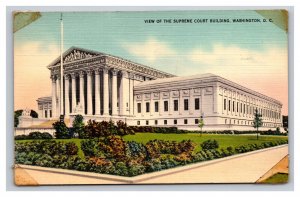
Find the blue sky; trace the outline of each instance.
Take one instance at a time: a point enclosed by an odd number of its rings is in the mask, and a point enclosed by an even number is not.
[[[282,101],[287,105],[287,99],[281,95],[287,93],[287,33],[272,23],[215,23],[171,24],[162,23],[158,24],[145,24],[144,19],[216,19],[255,18],[264,19],[254,11],[170,11],[165,12],[73,12],[63,13],[64,27],[64,49],[74,46],[91,49],[118,56],[162,70],[179,76],[184,75],[198,74],[208,72],[218,74]],[[42,13],[42,17],[28,26],[15,33],[15,55],[21,59],[15,63],[15,67],[28,64],[36,69],[38,65],[44,69],[55,57],[59,56],[60,24],[60,13],[53,12],[51,13]],[[268,83],[282,90],[278,94],[273,94],[268,91]],[[28,57],[40,57],[39,61],[30,60],[26,63]],[[49,70],[44,72],[49,78]],[[38,62],[35,68],[32,62]]]

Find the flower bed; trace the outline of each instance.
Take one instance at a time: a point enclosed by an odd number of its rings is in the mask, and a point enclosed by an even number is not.
[[[120,136],[113,135],[102,138],[88,139],[81,140],[80,148],[73,142],[66,143],[54,140],[35,141],[31,141],[20,143],[16,143],[15,149],[16,157],[16,163],[23,164],[76,170],[116,175],[125,176],[134,176],[188,164],[198,162],[210,160],[261,149],[288,143],[288,140],[279,140],[271,142],[264,142],[260,144],[247,144],[234,147],[221,148],[220,150],[216,149],[216,142],[212,141],[207,143],[202,150],[196,152],[194,151],[196,144],[190,140],[184,140],[179,142],[163,140],[151,140],[144,144],[133,141],[124,141]],[[82,157],[78,156],[78,149],[83,150],[84,156]]]

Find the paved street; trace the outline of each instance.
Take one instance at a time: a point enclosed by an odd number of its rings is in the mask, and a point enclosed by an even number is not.
[[[142,175],[135,177],[121,177],[115,176],[66,170],[56,169],[50,169],[39,167],[24,166],[20,165],[30,176],[33,179],[40,185],[49,184],[125,184],[129,184],[136,183],[134,184],[183,183],[254,183],[288,154],[288,145],[279,147],[275,147],[267,150],[263,150],[236,156],[185,166],[148,174]]]

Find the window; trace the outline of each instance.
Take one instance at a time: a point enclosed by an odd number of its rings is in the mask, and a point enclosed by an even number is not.
[[[186,119],[184,119],[184,124],[188,124],[188,120]]]
[[[140,121],[137,121],[137,125],[140,125]]]
[[[52,110],[50,110],[50,119],[52,116]]]
[[[164,120],[164,124],[167,125],[167,120]]]
[[[45,118],[47,118],[47,110],[45,110]]]
[[[177,119],[174,120],[174,125],[177,125]]]
[[[195,119],[195,124],[199,124],[199,119]]]
[[[146,112],[149,112],[150,110],[150,103],[148,102],[146,102]]]
[[[178,100],[174,100],[174,111],[178,111]]]
[[[158,120],[155,120],[155,125],[157,125],[158,124]]]
[[[138,113],[141,113],[141,103],[137,103],[137,109]]]
[[[155,103],[155,112],[158,112],[159,110],[159,104],[157,100]]]
[[[168,111],[168,101],[164,101],[164,111]]]
[[[242,106],[242,102],[240,105],[240,109],[241,113],[243,113]]]
[[[184,110],[188,110],[188,99],[184,99]]]
[[[237,108],[236,109],[238,113],[238,108],[239,104],[237,101]]]
[[[195,110],[199,110],[200,109],[200,105],[199,98],[195,98]]]
[[[231,105],[230,107],[231,101],[229,99],[228,104],[228,111],[232,110],[230,109]]]
[[[226,99],[224,99],[224,110],[226,110]]]
[[[225,119],[225,124],[227,124],[227,119]]]
[[[245,115],[245,110],[246,106],[244,103],[244,111],[243,109],[244,113]]]
[[[235,112],[235,101],[233,101],[232,108],[233,108],[233,112]]]
[[[147,119],[146,121],[146,125],[149,125],[149,121]]]

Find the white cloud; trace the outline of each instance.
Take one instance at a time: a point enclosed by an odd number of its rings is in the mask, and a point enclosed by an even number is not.
[[[153,62],[160,59],[161,58],[168,58],[166,57],[173,58],[171,57],[177,54],[175,50],[174,50],[167,44],[158,40],[154,38],[149,38],[146,42],[142,43],[129,43],[123,44],[123,47],[131,54],[140,58],[143,58],[150,62]]]

